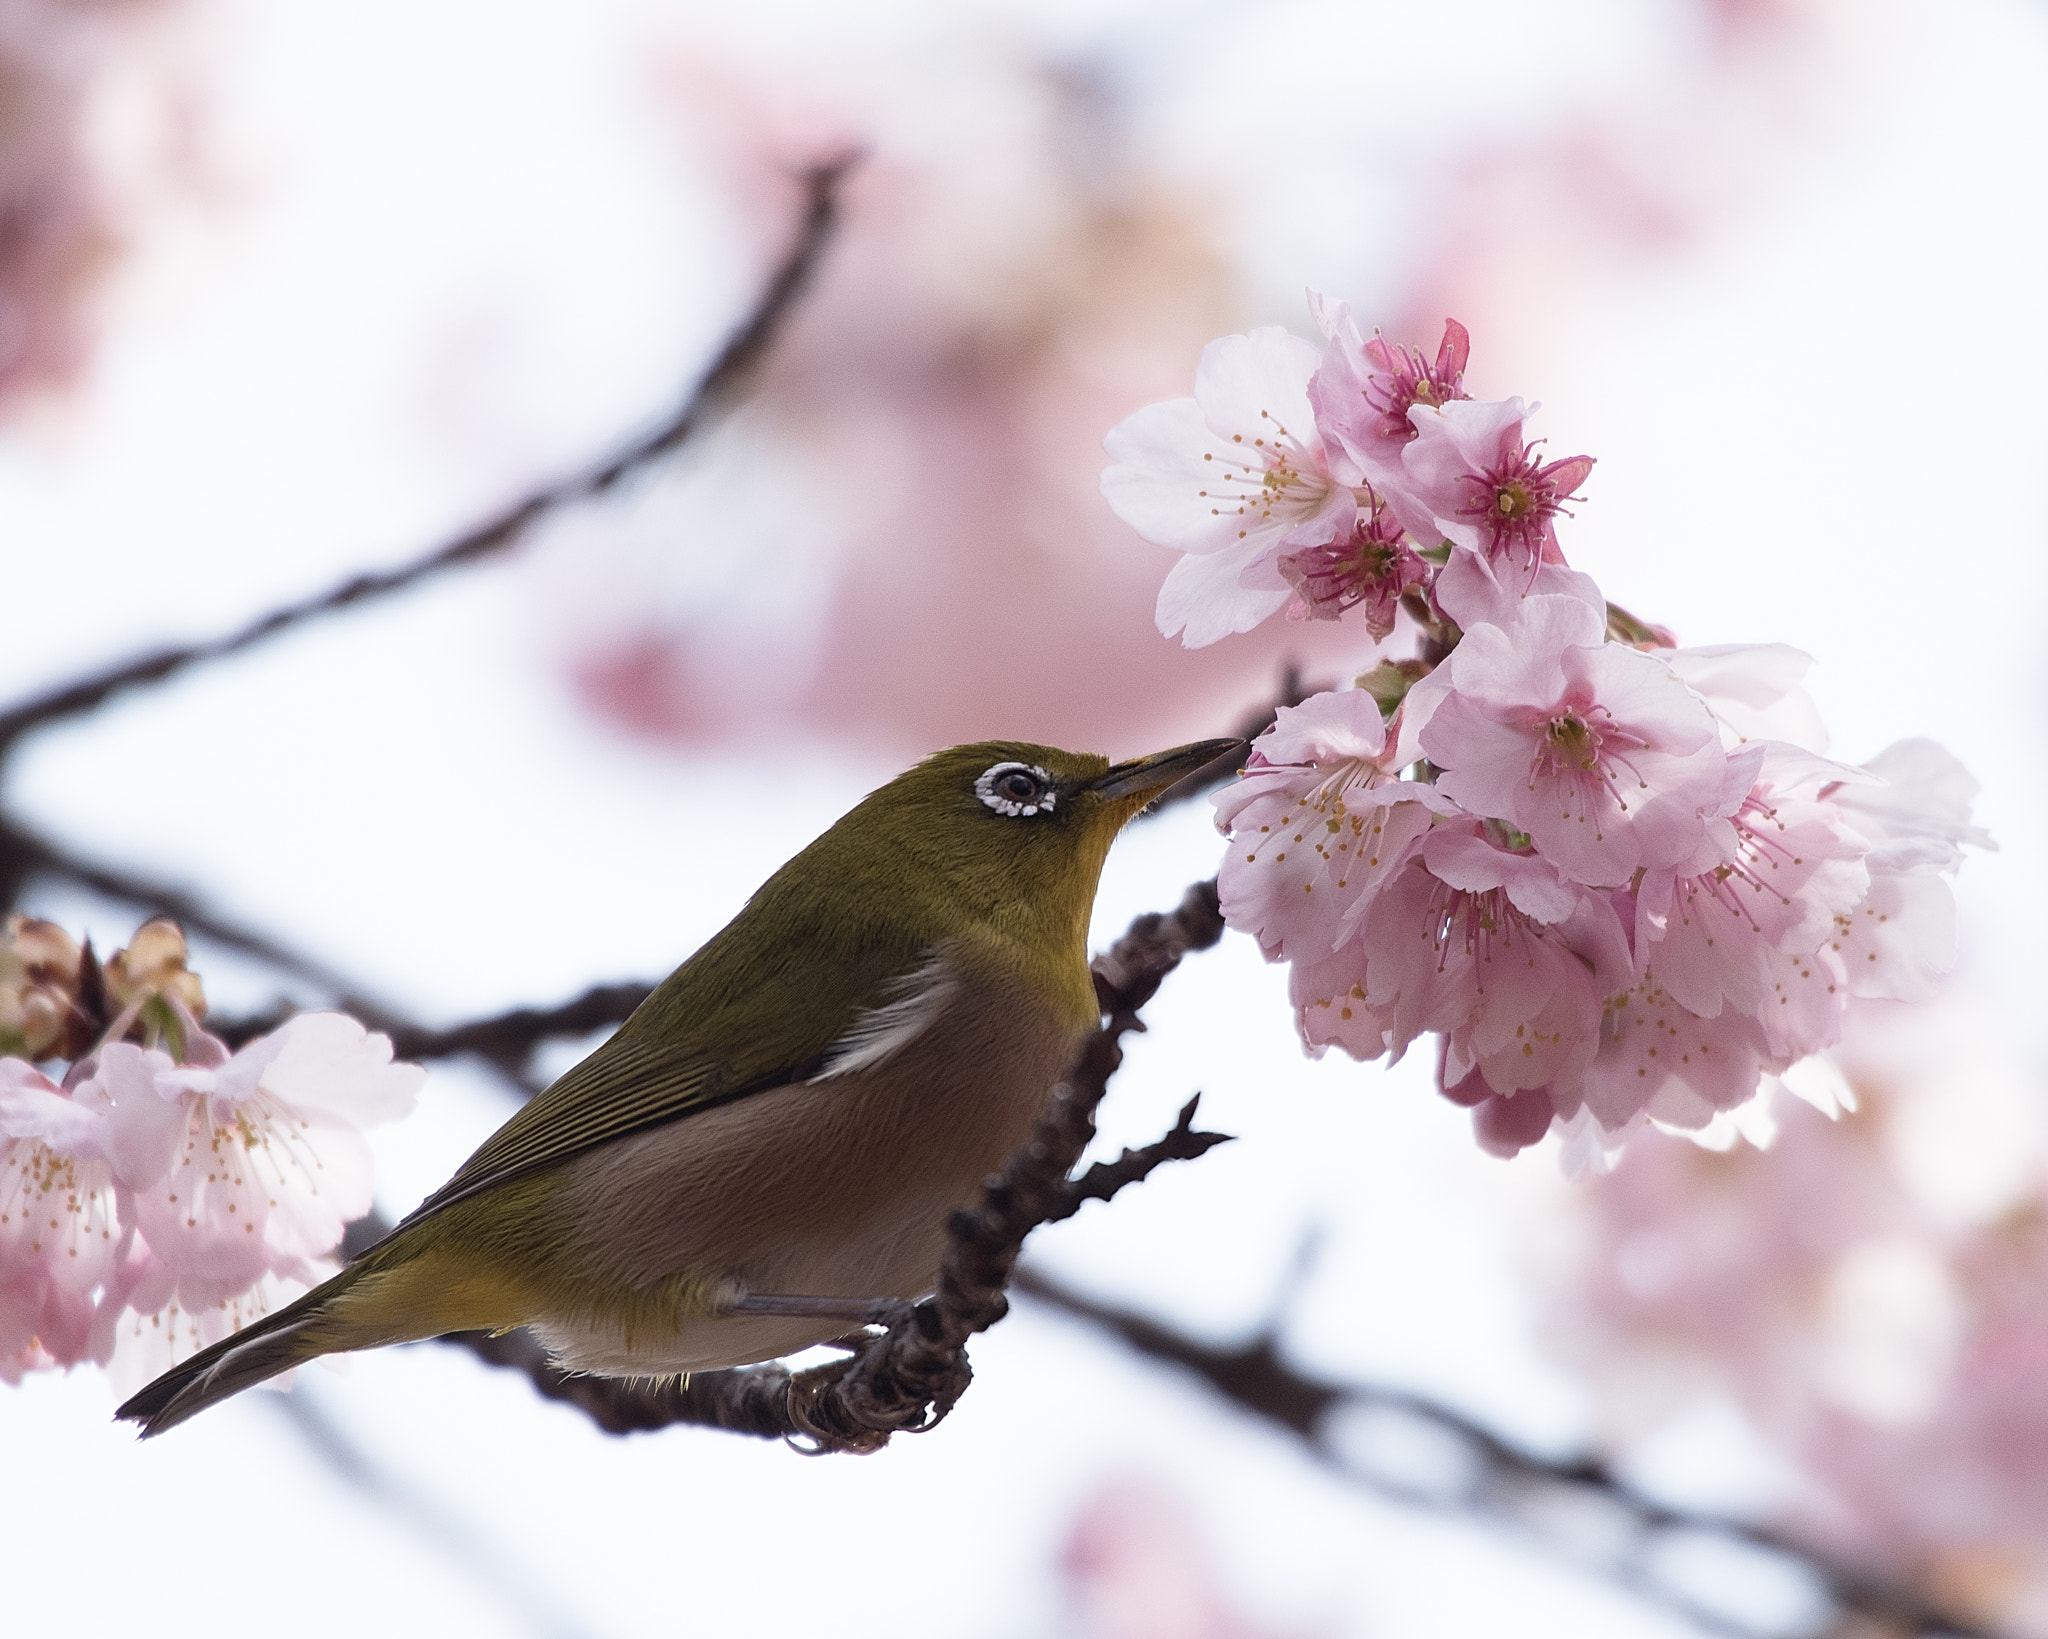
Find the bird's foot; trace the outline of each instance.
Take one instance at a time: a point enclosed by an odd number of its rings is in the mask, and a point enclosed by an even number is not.
[[[781,1316],[846,1321],[859,1325],[893,1327],[909,1317],[914,1305],[902,1298],[862,1298],[828,1297],[787,1294],[750,1293],[725,1305],[722,1312],[726,1316],[741,1315]]]

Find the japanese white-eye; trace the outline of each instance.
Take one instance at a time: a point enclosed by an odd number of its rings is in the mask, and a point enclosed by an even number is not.
[[[463,1331],[532,1328],[561,1367],[609,1376],[657,1376],[768,1360],[844,1334],[866,1304],[922,1296],[935,1282],[947,1216],[1022,1142],[1080,1040],[1098,1019],[1085,942],[1101,866],[1120,827],[1169,786],[1242,746],[1212,739],[1124,763],[1020,742],[984,742],[941,751],[868,796],[763,884],[737,916],[652,993],[611,1038],[512,1117],[390,1235],[305,1296],[162,1375],[118,1409],[153,1435],[244,1388],[318,1356]]]

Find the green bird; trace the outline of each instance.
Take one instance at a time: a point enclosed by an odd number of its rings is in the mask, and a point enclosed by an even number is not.
[[[531,1328],[562,1368],[610,1376],[661,1376],[773,1359],[837,1336],[934,1286],[950,1210],[973,1201],[983,1179],[1022,1143],[1079,1042],[1098,1021],[1085,940],[1101,867],[1120,827],[1169,786],[1243,746],[1210,739],[1125,763],[1026,743],[985,742],[942,750],[873,793],[769,878],[735,918],[653,992],[610,1039],[513,1116],[391,1234],[316,1289],[157,1378],[118,1409],[151,1436],[260,1381],[322,1355],[472,1330]]]

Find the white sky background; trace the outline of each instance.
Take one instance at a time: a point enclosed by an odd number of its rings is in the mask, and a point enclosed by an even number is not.
[[[1694,48],[1676,4],[908,6],[727,11],[653,3],[214,3],[207,10],[222,171],[213,202],[164,217],[117,285],[99,366],[67,407],[0,440],[11,608],[0,690],[8,698],[153,642],[210,634],[359,567],[393,562],[662,412],[753,291],[737,227],[646,67],[679,39],[921,83],[882,141],[934,150],[1004,54],[1107,52],[1128,84],[1148,157],[1208,188],[1245,275],[1248,319],[1309,327],[1296,292],[1311,282],[1373,310],[1399,298],[1446,155],[1669,90]],[[2002,1004],[2037,1060],[2035,821],[2044,804],[2042,451],[2048,9],[2011,0],[1816,6],[1812,95],[1727,119],[1765,152],[1708,230],[1676,248],[1603,254],[1530,226],[1525,277],[1475,285],[1478,387],[1542,398],[1557,451],[1601,458],[1568,547],[1620,602],[1695,641],[1788,640],[1817,655],[1814,690],[1850,758],[1911,732],[1946,740],[1986,783],[1981,817],[2007,845],[1963,872],[1965,982]],[[389,1504],[366,1503],[315,1461],[271,1397],[252,1394],[145,1448],[108,1427],[105,1386],[88,1373],[0,1395],[0,1561],[19,1631],[503,1634],[882,1633],[902,1626],[901,1599],[974,1614],[958,1630],[1022,1638],[1058,1630],[1054,1553],[1071,1511],[1105,1476],[1155,1474],[1196,1508],[1229,1585],[1276,1632],[1395,1635],[1657,1633],[1664,1619],[1509,1542],[1358,1498],[1271,1438],[1089,1337],[1024,1310],[975,1347],[978,1384],[943,1431],[867,1460],[816,1461],[710,1432],[608,1440],[453,1351],[415,1347],[308,1376],[315,1406],[499,1564],[503,1604]],[[729,915],[764,874],[891,770],[872,751],[800,740],[690,759],[595,726],[561,679],[564,539],[132,698],[30,745],[10,771],[17,808],[90,852],[194,883],[224,909],[279,930],[418,1014],[441,1019],[665,970]],[[1289,1334],[1316,1370],[1421,1386],[1560,1450],[1588,1426],[1582,1392],[1537,1353],[1518,1245],[1529,1202],[1558,1188],[1548,1150],[1507,1166],[1480,1156],[1417,1062],[1390,1072],[1298,1056],[1281,979],[1236,938],[1171,981],[1105,1110],[1108,1143],[1154,1137],[1193,1086],[1235,1145],[1034,1241],[1049,1267],[1224,1339],[1256,1324],[1306,1227],[1330,1235]],[[384,1201],[400,1211],[440,1179],[507,1108],[481,1075],[437,1066],[420,1117],[380,1136]],[[1188,810],[1122,843],[1098,906],[1105,935],[1214,868],[1215,839]],[[1770,1477],[1726,1430],[1674,1450],[1655,1478],[1706,1501],[1761,1499]],[[244,968],[210,964],[212,993],[231,1007],[269,994]],[[107,948],[129,929],[103,907],[50,898]]]

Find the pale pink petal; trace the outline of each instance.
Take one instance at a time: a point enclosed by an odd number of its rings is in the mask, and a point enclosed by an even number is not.
[[[1240,459],[1228,436],[1210,430],[1195,399],[1187,398],[1153,404],[1136,411],[1107,435],[1104,448],[1114,463],[1102,473],[1101,488],[1116,515],[1148,541],[1189,553],[1215,552],[1240,539],[1235,500],[1228,506],[1208,493],[1218,460]]]
[[[1816,706],[1801,683],[1812,664],[1811,656],[1784,643],[1693,647],[1659,651],[1658,657],[1685,683],[1704,698],[1723,727],[1724,741],[1730,750],[1754,740],[1777,740],[1818,755],[1827,749],[1827,734]]]
[[[1559,596],[1580,602],[1593,612],[1598,624],[1573,642],[1596,642],[1604,631],[1606,616],[1605,601],[1593,577],[1557,564],[1541,563],[1533,574],[1511,567],[1499,574],[1484,554],[1462,547],[1454,549],[1434,584],[1432,595],[1439,609],[1466,631],[1480,625],[1504,626],[1514,620],[1525,601],[1532,597]]]
[[[93,1104],[104,1110],[103,1148],[119,1180],[131,1188],[149,1188],[163,1181],[174,1162],[187,1125],[186,1101],[175,1090],[160,1088],[159,1078],[172,1072],[172,1062],[166,1053],[115,1042],[102,1050],[92,1076],[77,1089],[80,1102]]]
[[[1204,556],[1191,554],[1182,558],[1168,573],[1158,597],[1155,620],[1162,636],[1180,635],[1186,648],[1202,648],[1236,632],[1248,631],[1286,606],[1293,594],[1284,584],[1277,590],[1250,590],[1241,583],[1248,556],[1235,552],[1217,552]]]
[[[1947,881],[1938,872],[1925,870],[1906,873],[1874,872],[1862,903],[1836,921],[1831,948],[1842,964],[1850,993],[1860,997],[1914,1001],[1930,1000],[1953,967],[1957,956],[1957,926],[1955,898]]]
[[[397,1119],[411,1113],[427,1074],[421,1065],[393,1062],[390,1037],[370,1032],[349,1016],[331,1011],[297,1015],[274,1033],[281,1046],[259,1073],[262,1090],[301,1110],[324,1111],[360,1127]]]

